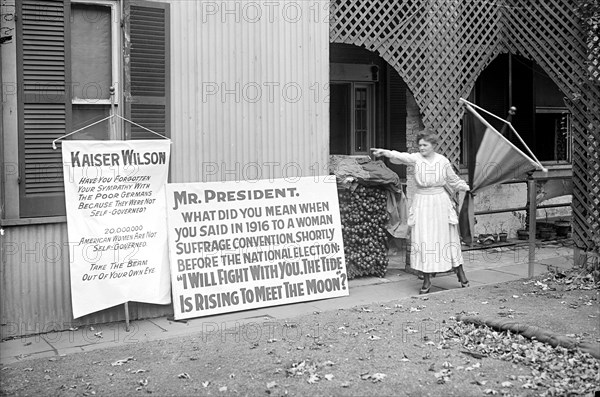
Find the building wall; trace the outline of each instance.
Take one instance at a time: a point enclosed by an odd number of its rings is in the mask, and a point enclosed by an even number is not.
[[[515,208],[524,208],[527,204],[527,185],[524,181],[517,183],[509,183],[493,186],[477,194],[475,198],[475,212],[500,209]],[[497,233],[503,230],[509,234],[508,238],[516,238],[516,231],[524,227],[516,214],[512,211],[494,214],[484,214],[476,215],[475,234],[490,233]],[[571,206],[557,207],[545,209],[538,209],[536,215],[537,222],[543,222],[547,219],[555,220],[558,218],[570,219],[571,215]],[[571,195],[554,198],[540,203],[540,205],[553,205],[567,203],[571,203]],[[524,215],[526,211],[517,211]]]
[[[203,2],[171,0],[170,4],[171,28],[171,115],[172,160],[170,177],[172,182],[187,182],[308,176],[327,173],[329,116],[327,97],[329,77],[329,1],[293,2]],[[122,304],[73,321],[71,308],[68,240],[64,218],[59,217],[50,221],[25,219],[3,226],[0,277],[1,338],[68,329],[81,324],[94,324],[125,320]],[[3,99],[2,118],[4,136],[2,143],[3,164],[17,164],[16,89],[15,93]],[[2,44],[2,68],[3,94],[6,94],[7,82],[15,82],[15,43]],[[129,303],[130,319],[157,317],[173,312],[170,306]],[[15,183],[17,172],[7,174],[5,165],[3,180]],[[6,193],[18,199],[18,189],[7,189]],[[5,219],[19,218],[16,212],[3,215]]]
[[[327,99],[329,76],[329,27],[327,15],[328,1],[240,2],[217,2],[171,1],[172,29],[171,33],[172,117],[173,158],[171,172],[173,182],[261,179],[327,174],[329,115]]]

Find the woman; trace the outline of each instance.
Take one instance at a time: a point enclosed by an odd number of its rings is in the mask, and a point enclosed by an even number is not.
[[[392,163],[409,165],[407,176],[414,179],[416,189],[409,212],[408,224],[411,228],[411,267],[423,273],[423,284],[419,294],[425,294],[429,292],[431,285],[431,274],[448,271],[454,269],[462,286],[466,288],[469,284],[463,269],[463,260],[458,229],[458,218],[450,197],[446,189],[468,191],[470,186],[456,175],[448,159],[442,155],[435,152],[438,141],[438,137],[427,129],[417,135],[418,153],[403,153],[391,150],[372,148],[372,154],[378,157],[383,156],[388,157]]]

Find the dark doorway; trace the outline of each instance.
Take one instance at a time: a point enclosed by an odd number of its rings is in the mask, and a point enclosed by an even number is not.
[[[354,45],[330,44],[330,155],[370,155],[370,147],[384,147],[402,151],[406,151],[406,126],[407,122],[406,99],[407,86],[395,70],[375,53]],[[387,164],[404,179],[405,173],[404,167],[397,167]]]
[[[350,126],[350,84],[336,84],[332,83],[330,86],[330,154],[344,155],[350,152],[349,134]]]

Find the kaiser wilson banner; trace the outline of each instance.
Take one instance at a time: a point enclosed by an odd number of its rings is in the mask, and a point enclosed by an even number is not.
[[[166,222],[165,185],[167,181],[170,152],[170,140],[110,141],[62,141],[62,154],[65,167],[65,187],[68,233],[70,248],[71,293],[74,318],[130,301],[160,304],[171,303],[170,292]]]

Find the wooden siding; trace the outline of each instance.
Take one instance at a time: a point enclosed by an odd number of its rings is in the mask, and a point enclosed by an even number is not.
[[[173,182],[184,182],[289,177],[327,174],[329,121],[329,110],[327,100],[329,76],[328,1],[297,1],[240,3],[222,2],[172,1],[171,57],[172,79],[172,129],[173,149],[171,174]]]

